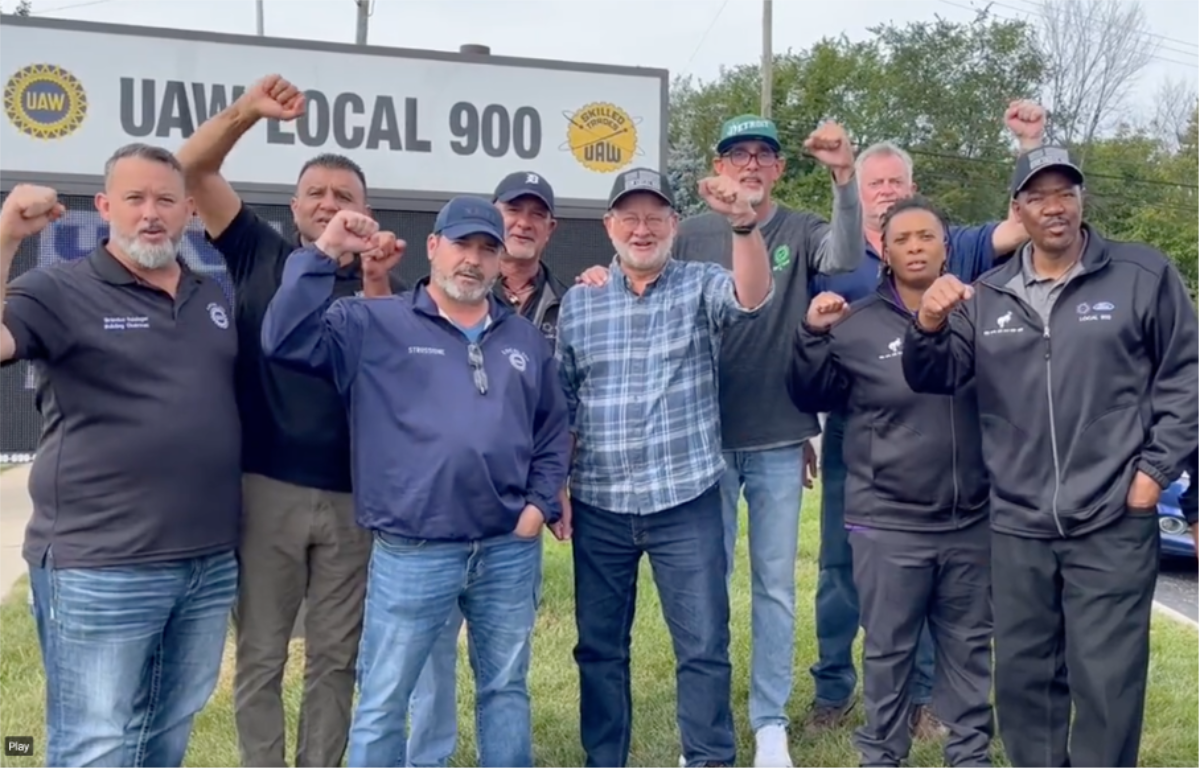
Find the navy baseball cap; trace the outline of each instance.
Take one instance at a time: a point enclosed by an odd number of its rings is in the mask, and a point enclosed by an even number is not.
[[[504,243],[504,225],[501,215],[492,204],[482,198],[470,196],[460,196],[449,201],[440,211],[436,219],[433,233],[455,241],[461,240],[477,234],[488,235],[500,243]]]
[[[524,171],[519,171],[506,176],[497,186],[493,198],[494,202],[509,203],[521,197],[532,196],[543,202],[553,216],[555,199],[552,187],[540,174]]]

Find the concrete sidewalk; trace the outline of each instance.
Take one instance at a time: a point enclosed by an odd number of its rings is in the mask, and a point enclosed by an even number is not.
[[[28,494],[28,480],[31,464],[24,464],[0,472],[0,598],[7,595],[16,581],[27,573],[26,565],[21,555],[26,526],[32,513],[32,504]]]

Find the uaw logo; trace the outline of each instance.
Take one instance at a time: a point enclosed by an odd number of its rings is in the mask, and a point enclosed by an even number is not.
[[[559,147],[560,151],[569,151],[583,167],[598,173],[611,173],[629,165],[635,156],[644,154],[638,144],[637,126],[642,122],[642,118],[632,116],[623,109],[611,103],[590,103],[573,113],[562,112],[567,122],[567,141]]]
[[[20,132],[35,139],[46,140],[61,139],[74,133],[85,120],[88,107],[86,94],[81,84],[71,73],[56,65],[46,64],[34,64],[22,68],[7,80],[4,90],[4,107],[7,117]]]
[[[206,307],[210,318],[214,325],[222,329],[226,329],[230,326],[228,316],[224,308],[216,302],[211,302]]]

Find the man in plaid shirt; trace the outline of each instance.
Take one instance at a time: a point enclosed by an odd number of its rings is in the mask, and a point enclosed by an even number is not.
[[[672,191],[665,177],[651,169],[633,169],[617,177],[604,223],[616,251],[606,286],[575,285],[563,299],[559,319],[558,358],[576,443],[570,484],[578,641],[575,654],[581,677],[581,735],[589,766],[625,766],[631,738],[630,643],[640,557],[648,554],[677,657],[678,716],[685,760],[688,766],[732,766],[736,748],[730,702],[729,613],[719,482],[724,472],[717,390],[717,367],[722,331],[757,314],[774,293],[766,249],[752,206],[737,184],[719,176],[702,182],[699,191],[712,210],[728,218],[733,230],[732,271],[712,263],[674,261],[670,255],[678,224]]]

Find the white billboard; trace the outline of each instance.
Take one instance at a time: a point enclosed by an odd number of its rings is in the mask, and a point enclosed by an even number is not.
[[[370,187],[438,197],[454,193],[490,193],[498,179],[516,170],[533,170],[550,180],[559,198],[590,201],[607,199],[615,172],[633,166],[663,167],[666,72],[577,65],[344,46],[57,21],[21,20],[0,25],[0,75],[3,79],[5,117],[0,134],[0,171],[98,176],[107,155],[120,145],[139,140],[176,150],[201,122],[220,111],[260,76],[278,72],[307,92],[307,114],[294,122],[265,121],[241,140],[223,168],[234,184],[293,185],[302,162],[323,151],[347,155],[364,167]]]

